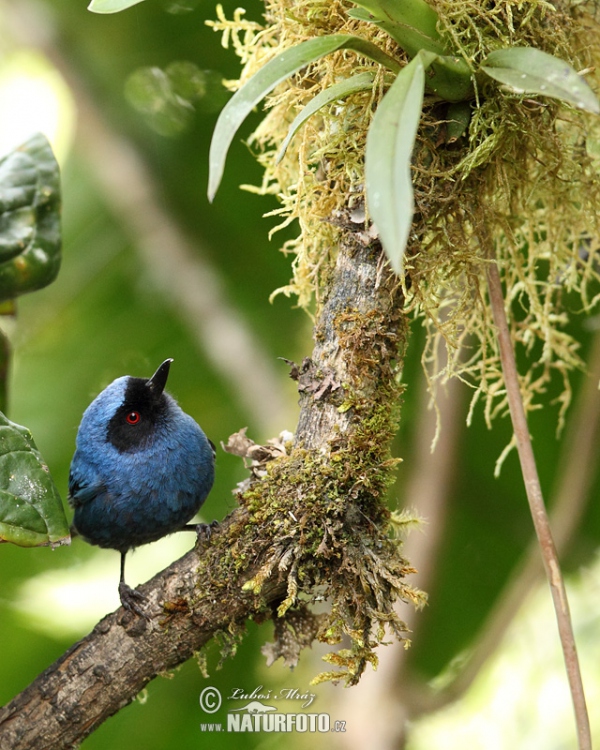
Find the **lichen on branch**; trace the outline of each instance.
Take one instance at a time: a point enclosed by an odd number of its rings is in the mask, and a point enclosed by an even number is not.
[[[403,557],[397,531],[407,523],[388,511],[387,497],[398,460],[391,456],[390,445],[397,428],[402,387],[399,380],[407,334],[401,285],[396,277],[381,264],[379,253],[348,236],[340,248],[330,286],[322,303],[315,333],[316,344],[311,358],[291,368],[301,396],[301,412],[296,437],[284,446],[273,444],[262,449],[243,436],[235,436],[228,449],[252,459],[252,480],[240,488],[239,501],[246,514],[252,550],[236,550],[243,562],[251,552],[267,559],[258,572],[246,583],[244,589],[258,596],[265,582],[274,578],[286,580],[286,592],[273,611],[279,641],[269,649],[269,656],[280,655],[289,663],[295,652],[293,635],[304,630],[333,645],[349,636],[351,647],[333,652],[327,658],[338,668],[315,679],[344,679],[354,685],[368,663],[376,663],[375,648],[391,632],[400,639],[406,639],[406,628],[393,607],[398,598],[422,606],[425,595],[411,587],[407,577],[413,570]],[[330,606],[316,622],[305,604],[325,599]],[[281,619],[290,618],[289,627],[282,627]]]
[[[429,379],[458,375],[474,388],[473,402],[483,401],[486,420],[508,411],[485,280],[487,258],[478,241],[483,230],[492,237],[510,311],[513,344],[525,354],[528,364],[520,382],[527,410],[533,409],[555,379],[561,384],[559,425],[570,400],[569,372],[582,365],[578,341],[566,326],[573,313],[594,309],[600,293],[598,263],[600,181],[598,177],[598,126],[594,117],[550,99],[508,92],[495,82],[474,74],[475,99],[467,103],[465,134],[453,135],[454,109],[434,95],[427,95],[412,164],[416,211],[405,264],[406,309],[424,322],[429,337],[422,358]],[[281,248],[292,255],[293,279],[279,292],[296,295],[305,308],[324,293],[343,227],[352,221],[372,240],[377,236],[364,209],[364,154],[366,134],[375,108],[392,81],[381,67],[353,52],[341,51],[309,65],[280,85],[266,101],[267,114],[250,139],[265,173],[258,191],[276,193],[282,206],[274,212],[285,225],[298,221],[299,235]],[[529,46],[553,53],[581,72],[592,86],[597,85],[599,28],[592,3],[529,1],[430,0],[439,17],[438,30],[447,49],[475,69],[491,52],[513,46]],[[276,53],[315,36],[338,33],[356,34],[376,44],[403,64],[408,58],[378,26],[348,17],[353,2],[302,0],[290,6],[285,0],[267,0],[264,23],[257,29],[222,21],[213,25],[237,37],[237,49],[243,61],[242,83]],[[293,139],[282,161],[276,164],[276,156],[292,119],[315,95],[352,74],[375,72],[373,87],[327,106],[307,121]],[[445,340],[450,357],[441,372],[435,354],[440,337]]]

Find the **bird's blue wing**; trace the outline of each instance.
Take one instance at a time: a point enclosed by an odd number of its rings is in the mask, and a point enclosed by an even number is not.
[[[78,467],[74,460],[70,470],[68,485],[68,499],[71,506],[75,508],[92,500],[106,490],[102,482],[98,481],[95,472],[91,472],[88,467],[84,470]]]

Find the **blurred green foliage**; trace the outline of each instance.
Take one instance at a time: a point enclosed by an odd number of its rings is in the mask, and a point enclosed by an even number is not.
[[[50,145],[43,135],[37,134],[0,160],[0,301],[12,300],[22,294],[42,288],[54,280],[59,270],[61,257],[60,220],[60,196],[59,169]]]
[[[63,495],[79,419],[88,403],[112,379],[123,374],[148,375],[167,355],[175,360],[169,384],[184,409],[195,417],[216,444],[247,424],[251,438],[266,439],[257,429],[196,342],[187,323],[157,289],[131,238],[112,214],[83,156],[75,147],[63,165],[63,268],[55,284],[20,302],[11,381],[11,418],[30,427]],[[264,344],[269,357],[299,360],[311,351],[310,319],[281,296],[270,306],[268,294],[290,280],[289,260],[276,251],[285,238],[266,239],[274,220],[261,217],[277,206],[274,199],[238,190],[241,183],[260,184],[261,173],[247,147],[236,138],[217,200],[210,207],[206,199],[208,145],[217,114],[209,107],[185,106],[185,127],[167,137],[157,132],[156,121],[130,103],[132,81],[143,71],[158,70],[168,78],[174,62],[183,61],[197,71],[216,71],[225,78],[235,78],[239,71],[236,56],[221,49],[220,37],[203,24],[213,13],[212,6],[193,2],[144,2],[117,16],[96,16],[71,0],[42,0],[40,7],[53,23],[55,48],[116,132],[130,138],[143,155],[159,187],[164,206],[219,270],[228,294]],[[409,655],[413,667],[428,678],[436,675],[463,649],[468,647],[533,533],[515,454],[506,461],[500,479],[493,478],[494,463],[512,434],[508,420],[497,420],[491,433],[477,410],[471,427],[462,429],[450,501],[448,527],[426,610]],[[159,678],[148,686],[146,702],[137,701],[106,722],[82,746],[88,750],[130,746],[159,750],[168,747],[197,747],[207,742],[198,725],[207,718],[198,707],[198,695],[205,685],[216,685],[226,696],[233,687],[288,686],[304,689],[320,668],[307,658],[293,674],[276,665],[267,671],[259,647],[271,637],[271,625],[251,625],[236,654],[218,672],[219,644],[208,648],[209,680],[191,660],[169,679]],[[16,610],[6,605],[0,617],[0,641],[3,645],[0,704],[7,702],[71,645],[70,637],[43,635]],[[73,569],[99,552],[76,539],[71,548],[22,550],[4,544],[0,549],[3,600],[13,602],[25,581],[48,569]],[[422,416],[417,400],[421,373],[422,330],[415,326],[404,373],[407,385],[401,429],[394,452],[404,458],[389,503],[401,501],[415,451],[414,438]],[[551,403],[559,388],[530,420],[542,483],[549,497],[561,445],[555,436],[557,408]],[[203,509],[204,519],[222,518],[235,506],[231,491],[245,475],[240,461],[218,449],[216,485]],[[600,540],[600,509],[593,503],[569,561],[571,568],[589,559]],[[239,734],[236,747],[277,746],[276,736]],[[320,712],[336,688],[324,685],[315,690]],[[211,748],[231,747],[226,733],[210,735]],[[255,0],[245,5],[249,19],[260,19],[263,6]],[[573,318],[586,350],[590,335],[580,317]],[[281,381],[292,402],[296,399],[281,362]],[[328,737],[309,737],[312,746],[327,747]],[[259,112],[244,125],[243,138],[259,120]],[[224,9],[231,17],[235,3]]]
[[[53,281],[59,269],[61,257],[59,168],[49,142],[42,134],[38,133],[0,159],[0,297],[4,313],[14,314],[14,299],[22,294],[42,288]],[[0,542],[8,542],[24,547],[69,543],[69,529],[58,491],[28,429],[10,421],[0,411]],[[0,408],[5,411],[10,347],[4,333],[0,331],[1,348],[0,377]]]

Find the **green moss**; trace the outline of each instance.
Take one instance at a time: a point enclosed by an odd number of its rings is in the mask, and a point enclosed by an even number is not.
[[[409,310],[426,324],[428,339],[423,359],[427,377],[459,375],[474,386],[474,400],[484,403],[486,419],[503,412],[503,387],[485,279],[490,247],[482,247],[481,236],[489,235],[515,317],[524,308],[528,316],[512,326],[513,342],[529,357],[529,371],[522,376],[523,401],[529,410],[554,378],[563,383],[559,421],[570,401],[569,371],[581,365],[577,340],[567,332],[568,313],[564,308],[563,290],[579,294],[584,312],[599,302],[598,264],[581,261],[579,250],[583,240],[592,259],[600,249],[600,182],[597,154],[600,137],[594,117],[545,98],[511,94],[485,76],[477,76],[469,123],[460,139],[448,139],[449,105],[427,94],[413,162],[416,214],[406,260]],[[268,99],[267,115],[250,140],[265,171],[261,190],[279,195],[284,226],[298,218],[301,234],[281,249],[293,255],[293,280],[282,292],[295,294],[305,308],[328,287],[337,246],[349,223],[339,219],[364,203],[364,147],[373,112],[390,83],[373,62],[343,51],[311,65],[279,86]],[[428,0],[439,16],[438,30],[448,51],[476,69],[491,51],[512,46],[532,46],[563,58],[597,88],[600,65],[596,3],[498,0]],[[348,18],[352,4],[341,0],[295,0],[292,14],[288,0],[266,0],[266,25],[253,29],[222,20],[218,27],[237,38],[237,50],[244,62],[243,81],[279,51],[320,34],[355,33],[373,42],[402,63],[406,56],[389,37],[375,26]],[[296,135],[281,163],[275,158],[292,118],[317,94],[347,76],[368,71],[377,73],[372,90],[356,94],[311,118]],[[437,354],[440,341],[447,343],[448,361],[441,373]],[[463,341],[470,340],[469,358],[461,355]],[[340,404],[343,410],[356,405],[348,398]]]
[[[286,455],[266,463],[265,474],[238,497],[246,519],[235,542],[229,541],[229,560],[237,575],[243,571],[250,557],[267,553],[267,562],[244,587],[244,591],[258,598],[266,578],[281,576],[287,581],[287,595],[277,608],[276,618],[297,617],[299,609],[317,597],[330,600],[330,613],[320,621],[317,636],[323,641],[337,644],[345,634],[353,640],[352,649],[331,655],[330,660],[340,671],[326,674],[355,683],[368,662],[374,661],[373,649],[384,638],[384,624],[402,639],[406,630],[393,609],[398,597],[420,605],[424,598],[407,584],[405,577],[413,571],[403,558],[386,501],[388,488],[393,481],[397,460],[390,455],[390,442],[398,427],[401,388],[397,378],[397,362],[406,337],[405,321],[399,310],[392,315],[393,325],[383,312],[363,315],[354,310],[339,315],[334,324],[345,363],[342,407],[347,409],[348,425],[344,433],[332,436],[328,451],[317,452],[295,444]],[[327,398],[335,405],[340,399],[337,390]],[[273,653],[285,653],[282,644],[273,647]]]
[[[388,450],[398,425],[401,390],[397,377],[404,354],[407,310],[425,321],[429,339],[422,359],[429,377],[439,376],[438,341],[446,341],[450,358],[443,374],[459,374],[474,385],[476,398],[483,393],[487,418],[502,410],[504,389],[485,282],[485,269],[490,259],[490,236],[508,298],[520,312],[512,322],[512,340],[532,356],[530,368],[521,381],[528,409],[556,373],[565,380],[564,407],[568,402],[568,370],[579,365],[576,341],[564,333],[563,290],[579,292],[584,310],[598,301],[598,271],[593,261],[600,249],[600,180],[591,141],[600,141],[589,116],[551,101],[506,94],[496,83],[481,79],[477,83],[469,124],[459,140],[447,140],[448,104],[427,95],[413,163],[416,215],[406,259],[406,306],[366,312],[349,307],[316,327],[315,341],[326,342],[331,324],[344,358],[339,387],[324,398],[347,421],[320,454],[299,444],[267,466],[266,474],[239,497],[245,521],[223,541],[225,558],[238,575],[257,553],[267,554],[267,562],[246,586],[247,595],[257,597],[267,576],[284,576],[288,595],[277,607],[281,618],[295,609],[300,597],[328,596],[332,609],[318,632],[321,639],[332,644],[349,635],[353,646],[329,657],[341,671],[324,675],[356,682],[388,625],[401,638],[405,632],[392,607],[396,598],[423,601],[404,581],[411,569],[400,553],[395,531],[400,519],[389,515],[385,500],[396,462]],[[279,195],[284,225],[298,218],[302,234],[282,248],[293,255],[293,282],[282,291],[297,294],[303,307],[327,297],[339,245],[351,234],[349,213],[363,204],[365,133],[389,82],[371,61],[341,51],[303,69],[272,92],[265,119],[250,140],[265,171],[261,191]],[[478,65],[492,50],[513,45],[534,46],[560,56],[577,69],[598,69],[597,23],[583,3],[503,0],[430,0],[440,17],[439,31],[450,53]],[[238,18],[218,21],[244,62],[244,81],[277,52],[312,37],[330,33],[360,34],[403,62],[406,57],[383,31],[347,16],[351,4],[338,0],[297,0],[266,0],[266,26],[259,28]],[[281,163],[275,158],[292,118],[310,99],[341,78],[365,71],[376,72],[372,91],[358,93],[311,118],[294,139]],[[582,263],[579,251],[584,240],[591,260]],[[472,345],[467,359],[460,355],[465,339]]]

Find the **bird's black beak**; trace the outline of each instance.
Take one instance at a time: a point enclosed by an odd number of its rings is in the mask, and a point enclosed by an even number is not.
[[[170,358],[164,361],[158,368],[151,378],[147,381],[147,385],[150,389],[154,397],[158,397],[163,393],[168,377],[171,364],[174,360]]]

